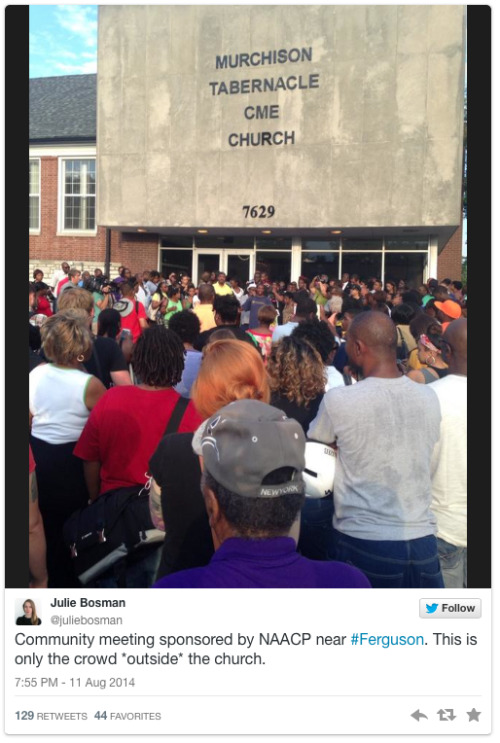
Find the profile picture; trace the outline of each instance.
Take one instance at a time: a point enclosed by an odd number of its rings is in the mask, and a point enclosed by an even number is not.
[[[38,615],[34,600],[26,599],[22,605],[22,610],[23,614],[21,616],[17,616],[16,621],[16,625],[41,625],[41,620]],[[18,610],[16,613],[19,613],[19,607]]]

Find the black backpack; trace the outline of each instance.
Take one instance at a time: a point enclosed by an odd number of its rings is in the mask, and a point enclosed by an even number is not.
[[[149,483],[112,490],[101,495],[91,504],[74,512],[66,521],[63,528],[63,539],[69,550],[76,575],[82,585],[86,585],[114,567],[123,579],[127,567],[146,556],[148,552],[156,550],[163,541],[165,534],[153,526],[149,508]],[[190,399],[180,397],[171,415],[164,434],[176,432]]]

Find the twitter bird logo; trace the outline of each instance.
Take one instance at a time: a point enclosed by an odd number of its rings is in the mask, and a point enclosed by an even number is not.
[[[430,605],[428,604],[426,604],[426,609],[428,614],[431,614],[435,612],[438,607],[438,603],[434,603]]]

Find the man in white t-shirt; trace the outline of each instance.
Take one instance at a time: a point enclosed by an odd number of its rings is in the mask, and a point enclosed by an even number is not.
[[[53,275],[51,281],[51,286],[54,297],[58,297],[61,290],[62,286],[68,282],[68,276],[70,269],[70,265],[66,262],[61,262],[61,269],[56,270]],[[56,310],[56,306],[54,306],[54,313]]]
[[[369,311],[358,314],[349,327],[346,344],[350,367],[362,373],[363,380],[354,385],[336,387],[325,393],[316,417],[309,426],[308,438],[334,446],[337,450],[334,490],[334,509],[331,558],[351,563],[365,572],[373,587],[390,588],[440,588],[444,586],[439,564],[436,535],[436,518],[431,510],[431,458],[440,433],[439,402],[430,385],[414,383],[400,372],[396,362],[397,335],[394,323],[384,313]]]
[[[70,269],[70,265],[66,262],[61,262],[61,268],[54,271],[51,280],[50,285],[54,293],[55,292],[58,282],[62,279],[66,277]]]
[[[448,366],[448,375],[432,383],[432,388],[438,397],[441,411],[440,439],[433,453],[432,466],[432,509],[437,519],[438,550],[444,582],[447,588],[467,588],[467,319],[461,318],[450,323],[443,337],[442,355]]]

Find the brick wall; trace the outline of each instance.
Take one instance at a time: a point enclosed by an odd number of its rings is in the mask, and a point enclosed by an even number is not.
[[[141,273],[146,270],[158,269],[159,257],[159,253],[158,249],[159,241],[158,235],[154,234],[130,233],[123,233],[121,236],[121,244],[119,250],[120,260],[123,264],[131,269],[132,273]],[[116,260],[115,254],[112,251],[112,259]]]
[[[65,261],[71,264],[83,261],[89,261],[97,266],[104,263],[105,253],[105,238],[106,232],[104,227],[98,227],[96,235],[85,236],[63,235],[57,235],[58,199],[58,157],[41,157],[41,212],[40,235],[29,235],[29,251],[30,259],[41,261],[45,259]]]
[[[438,257],[438,281],[448,277],[452,280],[461,280],[462,252],[462,224],[450,238],[441,252]]]
[[[40,235],[29,234],[29,278],[32,278],[33,270],[38,267],[45,273],[44,278],[49,284],[54,271],[60,269],[61,261],[66,261],[73,267],[93,272],[96,267],[104,270],[106,239],[106,227],[98,227],[95,236],[57,235],[58,213],[58,157],[41,157],[40,161],[41,165],[41,198]],[[123,264],[131,268],[133,273],[158,267],[158,235],[124,234],[111,230],[111,277],[118,275],[118,266]]]

